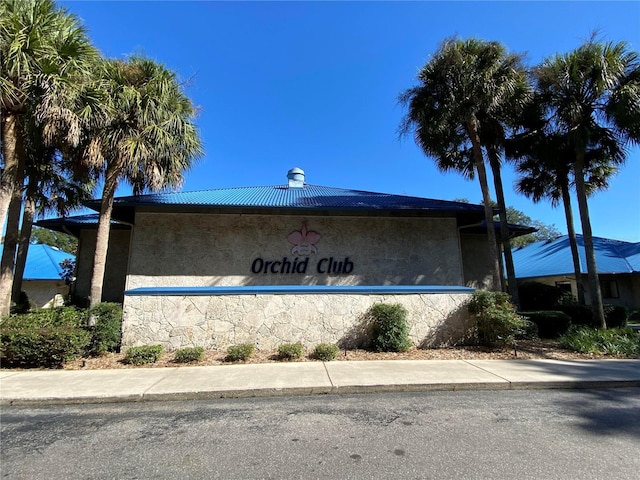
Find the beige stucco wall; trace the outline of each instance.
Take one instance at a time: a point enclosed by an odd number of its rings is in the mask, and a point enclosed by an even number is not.
[[[487,235],[467,234],[462,233],[460,237],[460,242],[464,273],[464,285],[472,288],[488,290],[492,288],[492,264],[489,253],[488,242]]]
[[[612,281],[616,282],[618,291],[618,298],[610,298],[603,295],[603,303],[622,306],[632,309],[640,308],[640,274],[600,274],[599,279],[601,284]],[[554,276],[524,279],[519,282],[533,281],[553,286],[556,286],[557,282],[570,282],[573,296],[577,299],[577,286],[574,275],[565,275],[561,276]],[[587,275],[583,275],[583,285],[585,289],[585,303],[590,304],[589,284]]]
[[[191,286],[292,285],[459,285],[463,284],[462,265],[456,223],[454,218],[319,217],[308,217],[289,215],[246,215],[137,213],[131,246],[127,289],[158,286]],[[307,228],[319,233],[321,238],[315,245],[316,252],[310,254],[306,274],[252,273],[254,259],[282,262],[285,257],[292,263],[297,256],[291,252],[294,246],[287,239],[288,234],[301,229],[303,220],[307,222]],[[322,258],[342,262],[346,259],[354,265],[349,274],[319,274],[315,268]]]
[[[59,306],[63,301],[63,297],[67,296],[69,292],[69,288],[63,280],[23,280],[22,289],[27,295],[31,304],[36,308],[40,308],[52,306]]]
[[[425,347],[451,344],[463,338],[469,332],[472,323],[466,306],[471,294],[451,294],[360,295],[352,294],[287,294],[188,296],[126,296],[124,301],[123,348],[140,345],[161,344],[169,349],[199,346],[210,349],[224,349],[232,344],[253,343],[259,349],[272,350],[282,343],[300,342],[308,348],[322,342],[336,343],[350,347],[356,346],[369,308],[376,303],[401,303],[409,312],[410,337],[415,345]]]
[[[131,234],[129,230],[111,230],[105,272],[102,301],[123,302]],[[88,229],[81,232],[79,242],[75,274],[76,278],[74,290],[74,297],[81,299],[89,298],[90,290],[92,269],[96,243],[96,230]]]

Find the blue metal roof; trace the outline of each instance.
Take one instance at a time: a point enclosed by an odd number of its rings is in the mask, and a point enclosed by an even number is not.
[[[572,275],[574,270],[568,235],[564,235],[552,241],[540,241],[512,251],[515,268],[516,278],[531,278],[562,275]],[[609,274],[632,273],[640,272],[640,243],[633,243],[610,239],[593,237],[598,273]],[[577,235],[577,239],[580,262],[580,269],[581,273],[587,273],[584,243],[582,235]]]
[[[292,188],[286,185],[228,188],[187,192],[150,194],[115,198],[114,207],[165,206],[264,208],[336,209],[355,210],[412,210],[466,212],[484,212],[482,205],[389,194],[311,185],[306,184],[301,188]],[[91,203],[87,205],[95,209],[95,204]]]
[[[42,244],[30,244],[28,251],[23,280],[61,280],[62,269],[59,264],[66,259],[75,260],[75,256],[71,254],[50,246]]]

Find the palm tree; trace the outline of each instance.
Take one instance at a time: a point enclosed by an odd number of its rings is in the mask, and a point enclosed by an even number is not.
[[[89,132],[86,141],[86,157],[91,157],[91,163],[103,172],[104,180],[90,293],[90,305],[94,306],[101,301],[110,227],[111,214],[116,190],[121,180],[131,183],[135,194],[180,186],[185,172],[196,158],[202,154],[200,137],[193,120],[195,109],[190,100],[183,92],[174,72],[151,60],[139,57],[133,57],[127,61],[111,60],[103,63],[103,72],[109,95],[113,103],[110,116],[98,127]]]
[[[640,65],[637,52],[630,51],[625,42],[611,43],[601,43],[593,35],[590,40],[568,54],[559,54],[545,60],[534,71],[538,89],[543,99],[546,113],[553,130],[560,132],[565,136],[571,150],[571,168],[575,184],[586,254],[590,296],[594,316],[602,327],[606,328],[587,201],[590,152],[605,145],[612,151],[624,152],[627,144],[640,142]],[[609,158],[609,166],[615,167],[624,161],[625,154]]]
[[[36,215],[43,215],[48,212],[53,211],[62,216],[67,215],[71,209],[81,206],[82,202],[91,199],[95,184],[92,178],[88,177],[88,171],[75,169],[76,165],[69,158],[62,157],[58,151],[40,144],[27,149],[34,158],[27,162],[27,182],[24,195],[24,201],[22,219],[15,266],[12,291],[12,301],[17,302],[22,289],[22,282],[30,243],[33,224]]]
[[[516,303],[518,298],[514,269],[512,262],[500,172],[500,158],[507,130],[528,98],[530,90],[521,56],[507,53],[504,47],[498,42],[487,42],[474,39],[461,40],[455,38],[444,41],[428,63],[419,71],[418,78],[420,85],[407,90],[400,95],[399,101],[409,109],[400,126],[400,135],[406,135],[413,131],[414,138],[425,154],[434,158],[439,170],[456,170],[468,178],[478,177],[482,192],[488,234],[489,252],[492,263],[492,289],[500,289],[500,271],[498,249],[493,223],[492,202],[488,184],[483,149],[487,152],[498,196],[501,224],[501,235],[504,246],[510,294]]]
[[[570,194],[571,182],[571,163],[572,151],[566,140],[556,133],[547,134],[541,130],[536,130],[520,139],[518,143],[510,145],[508,154],[517,159],[516,169],[520,176],[516,183],[516,191],[530,198],[537,203],[547,198],[555,209],[562,201],[564,210],[577,287],[579,303],[584,304],[584,291]],[[609,151],[604,146],[600,148],[592,148],[588,153],[590,158],[587,187],[588,194],[607,188],[609,177],[616,173],[616,169],[608,164],[611,158],[616,158],[623,152]]]
[[[8,313],[9,307],[15,255],[27,157],[25,150],[31,118],[36,119],[46,139],[61,136],[68,145],[79,141],[79,121],[68,103],[71,93],[82,81],[88,73],[88,66],[98,56],[76,18],[61,9],[57,9],[52,0],[0,0],[0,111],[2,119],[2,158],[4,163],[0,180],[0,227],[6,225],[0,276],[0,315]]]

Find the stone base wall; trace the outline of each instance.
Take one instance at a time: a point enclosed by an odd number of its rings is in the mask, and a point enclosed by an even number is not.
[[[426,293],[422,294],[274,294],[240,295],[125,295],[122,345],[125,349],[133,346],[159,344],[170,350],[187,347],[200,346],[209,349],[225,349],[233,344],[252,343],[260,350],[271,350],[283,343],[300,342],[308,349],[319,343],[337,343],[344,348],[353,348],[361,344],[367,325],[367,311],[375,303],[399,303],[409,311],[410,336],[415,346],[428,347],[448,345],[460,340],[470,331],[472,322],[467,310],[467,304],[471,297],[470,293]]]

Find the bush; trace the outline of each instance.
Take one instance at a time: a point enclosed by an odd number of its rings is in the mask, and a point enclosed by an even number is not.
[[[297,359],[301,357],[303,352],[303,347],[301,343],[289,343],[287,344],[282,344],[278,346],[278,355],[280,359],[287,360]]]
[[[407,321],[408,312],[401,304],[385,304],[381,303],[372,306],[369,312],[372,322],[372,348],[377,351],[398,352],[407,351],[412,345],[409,335],[409,327]]]
[[[518,330],[515,334],[515,340],[534,340],[539,338],[538,327],[535,323],[527,319],[522,320],[524,324],[523,328]]]
[[[234,362],[237,361],[245,361],[253,355],[255,348],[253,344],[245,343],[228,347],[226,361]]]
[[[595,322],[591,307],[586,305],[576,304],[572,304],[570,305],[561,305],[556,307],[555,309],[564,313],[570,316],[572,325],[579,326],[586,326],[594,328],[598,326]]]
[[[25,314],[30,310],[31,306],[29,299],[25,291],[21,291],[19,295],[18,300],[15,305],[11,306],[10,313],[13,314]]]
[[[581,353],[594,354],[622,355],[630,357],[636,357],[640,356],[640,334],[631,328],[619,329],[610,329],[604,330],[585,327],[572,327],[567,333],[560,338],[560,344],[564,347]]]
[[[96,318],[96,323],[94,327],[90,327],[92,337],[88,352],[90,355],[99,355],[108,352],[119,352],[121,343],[122,317],[122,309],[121,304],[105,302],[97,305],[88,313]]]
[[[469,312],[476,316],[476,322],[478,341],[483,344],[488,346],[513,344],[514,340],[518,333],[524,331],[527,326],[525,320],[516,313],[515,308],[510,302],[508,294],[501,292],[476,291],[473,295],[471,302],[469,304]]]
[[[313,354],[314,358],[324,361],[330,361],[336,358],[339,352],[339,348],[336,344],[320,343],[315,348]]]
[[[626,307],[622,306],[618,306],[609,304],[604,304],[604,310],[607,328],[626,328],[629,317],[629,311]]]
[[[532,322],[536,324],[539,336],[542,338],[557,338],[567,332],[567,331],[571,324],[571,317],[560,311],[534,311],[530,312],[519,312],[519,315],[525,317]]]
[[[63,363],[83,354],[90,341],[90,334],[85,328],[86,312],[77,310],[72,307],[56,307],[58,308],[37,310],[23,315],[13,315],[2,320],[0,327],[0,353],[5,364],[28,367],[60,367]]]
[[[133,365],[142,365],[157,362],[162,355],[164,348],[160,345],[151,345],[149,346],[144,346],[132,347],[128,349],[125,357],[124,362]]]
[[[174,357],[174,361],[178,363],[187,363],[199,361],[204,358],[204,352],[205,352],[203,347],[187,347],[180,349],[176,350]]]
[[[575,299],[571,293],[561,288],[537,282],[524,282],[518,286],[520,305],[521,310],[529,311],[552,310],[556,310],[557,305],[575,304]]]

